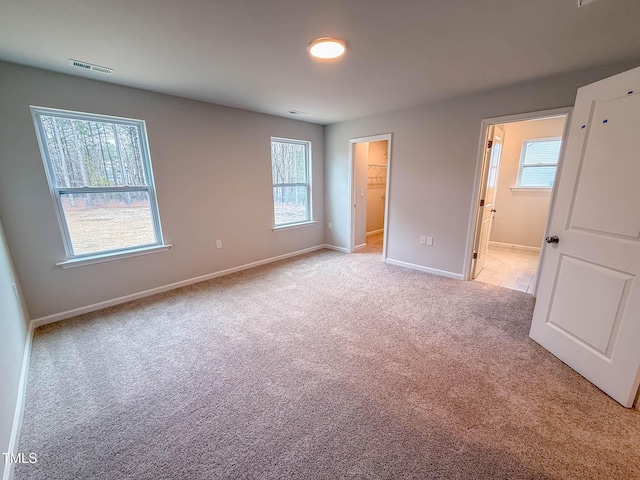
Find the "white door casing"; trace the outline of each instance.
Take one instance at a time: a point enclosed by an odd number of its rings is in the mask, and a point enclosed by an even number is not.
[[[538,283],[536,304],[530,334],[533,339],[625,407],[632,407],[640,381],[640,238],[640,68],[626,72],[579,89],[559,178],[547,235],[560,237],[558,244],[544,244]]]
[[[386,260],[387,254],[389,231],[390,188],[392,167],[392,134],[389,133],[349,139],[349,195],[350,205],[348,219],[349,232],[348,253],[354,253],[356,244],[356,210],[355,196],[358,192],[356,184],[356,174],[355,149],[357,144],[387,140],[387,177],[385,194],[384,217],[383,238],[382,261]]]
[[[477,257],[474,263],[474,267],[472,278],[476,278],[485,266],[493,215],[496,212],[495,205],[500,160],[504,138],[504,131],[499,125],[490,127],[488,138],[491,143],[487,146],[483,168],[481,189],[484,193],[481,197],[485,204],[479,206],[479,210],[478,217],[479,221],[477,242],[475,248]]]

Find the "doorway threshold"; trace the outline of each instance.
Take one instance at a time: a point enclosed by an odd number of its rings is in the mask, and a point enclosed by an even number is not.
[[[499,246],[490,245],[487,254],[487,260],[485,266],[478,276],[473,280],[483,283],[495,285],[527,293],[533,294],[540,253],[535,251],[530,251]]]

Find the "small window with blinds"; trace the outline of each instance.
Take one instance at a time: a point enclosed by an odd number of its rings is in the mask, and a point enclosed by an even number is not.
[[[561,138],[546,138],[544,139],[525,140],[523,143],[516,187],[523,188],[552,188],[554,182],[561,146]]]

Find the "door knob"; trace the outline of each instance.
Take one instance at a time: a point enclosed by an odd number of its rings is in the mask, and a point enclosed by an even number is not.
[[[498,211],[495,209],[490,209],[492,210],[490,211],[494,213]]]
[[[549,236],[545,238],[546,243],[553,244],[558,244],[559,242],[559,237],[554,235],[555,236]]]

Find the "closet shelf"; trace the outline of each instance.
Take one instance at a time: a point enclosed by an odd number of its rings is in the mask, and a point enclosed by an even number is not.
[[[367,185],[386,185],[386,171],[387,165],[373,164],[368,164]]]

